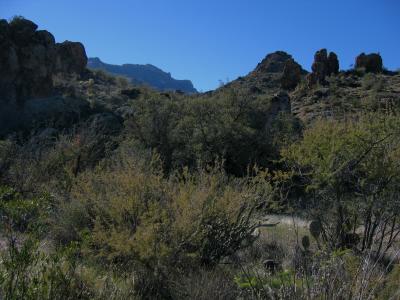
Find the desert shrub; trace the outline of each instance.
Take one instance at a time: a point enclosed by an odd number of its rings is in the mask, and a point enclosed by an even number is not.
[[[200,162],[206,165],[210,165],[217,159],[225,159],[225,168],[228,173],[244,176],[249,165],[257,164],[264,167],[271,165],[272,160],[277,158],[279,147],[292,140],[297,136],[301,129],[297,120],[287,114],[281,114],[275,115],[271,113],[271,99],[267,97],[254,98],[226,88],[226,91],[215,96],[206,96],[194,98],[178,98],[166,99],[162,97],[144,98],[137,100],[133,103],[134,115],[127,123],[129,133],[147,147],[157,150],[165,164],[166,171],[184,166],[194,167]]]
[[[257,197],[251,197],[246,183],[233,181],[221,171],[210,170],[211,173],[203,171],[191,176],[188,172],[181,176],[175,176],[165,179],[161,170],[139,172],[130,166],[122,170],[100,171],[94,175],[86,174],[72,190],[72,197],[85,204],[93,218],[91,226],[92,234],[89,242],[92,253],[105,261],[126,263],[132,260],[138,260],[148,264],[156,265],[158,261],[162,263],[189,259],[201,264],[211,265],[240,248],[246,239],[250,239],[253,228],[251,217]]]
[[[109,128],[105,129],[99,126],[95,128],[90,126],[85,128],[83,127],[69,133],[56,135],[51,137],[41,137],[40,134],[34,135],[28,140],[22,143],[10,142],[5,142],[0,145],[0,166],[3,170],[1,178],[4,182],[21,192],[26,193],[40,194],[45,191],[58,194],[67,192],[77,174],[86,169],[95,167],[101,160],[114,150],[118,142],[115,137],[110,136],[113,130]]]
[[[142,163],[126,158],[116,164],[105,164],[93,172],[89,171],[82,173],[72,187],[70,201],[60,206],[55,218],[53,238],[66,245],[74,239],[82,244],[82,254],[90,261],[102,266],[108,266],[124,272],[133,272],[137,282],[143,282],[134,289],[143,296],[163,294],[167,298],[169,287],[166,277],[188,269],[195,269],[201,266],[212,268],[222,259],[231,255],[237,250],[250,245],[254,239],[253,232],[258,224],[253,218],[256,205],[270,197],[271,189],[266,180],[261,188],[262,174],[256,178],[235,179],[225,174],[221,168],[212,168],[191,173],[187,170],[182,173],[165,176],[156,157],[143,168]]]
[[[103,82],[108,83],[115,83],[116,79],[116,77],[111,74],[106,72],[106,71],[99,69],[95,69],[97,70],[92,70],[93,74],[94,74],[94,78]]]
[[[0,232],[7,232],[10,230],[24,232],[29,232],[38,236],[43,236],[47,230],[48,218],[51,210],[52,198],[47,194],[38,195],[33,197],[25,197],[10,187],[6,186],[0,186],[0,223],[1,227]]]
[[[311,219],[315,219],[319,221],[322,227],[321,239],[325,240],[331,248],[348,247],[350,235],[358,235],[358,229],[362,228],[359,241],[352,244],[362,251],[377,246],[375,250],[379,253],[387,251],[393,244],[394,240],[398,235],[398,213],[400,208],[397,193],[400,176],[398,157],[400,149],[400,138],[398,121],[396,117],[375,115],[362,117],[358,122],[339,123],[334,121],[322,121],[306,131],[303,140],[284,151],[283,155],[292,167],[298,184],[302,184],[308,194],[307,203]],[[375,243],[377,239],[381,243]]]
[[[117,84],[119,88],[124,89],[126,89],[129,85],[129,79],[126,77],[121,76],[117,76],[116,79],[116,84]]]
[[[368,90],[372,89],[375,84],[376,84],[377,80],[376,75],[373,73],[368,73],[363,77],[362,82],[362,87],[367,90]]]
[[[240,296],[245,298],[260,299],[376,299],[384,282],[385,274],[385,270],[381,268],[371,259],[372,255],[360,256],[350,250],[328,252],[321,251],[312,254],[300,264],[294,264],[290,267],[286,269],[273,272],[269,272],[253,266],[245,266],[234,276],[234,281],[240,291]],[[389,295],[393,295],[391,290]]]
[[[0,295],[1,299],[84,299],[92,299],[94,294],[90,287],[82,279],[78,271],[73,248],[68,249],[62,253],[57,253],[53,255],[47,255],[38,250],[37,243],[32,240],[19,241],[20,245],[17,245],[18,240],[11,236],[6,250],[1,252],[0,261]]]

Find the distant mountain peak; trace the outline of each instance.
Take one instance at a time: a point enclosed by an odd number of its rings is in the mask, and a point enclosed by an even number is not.
[[[113,74],[128,77],[133,82],[149,86],[161,91],[175,90],[179,90],[186,93],[197,93],[197,91],[190,80],[178,80],[173,78],[169,72],[165,72],[159,68],[151,64],[132,64],[128,63],[120,65],[109,64],[102,62],[100,58],[96,57],[92,58],[89,58],[87,67],[91,69],[100,69]]]

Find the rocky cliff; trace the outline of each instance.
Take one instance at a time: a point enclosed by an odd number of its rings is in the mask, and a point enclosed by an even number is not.
[[[50,96],[53,92],[53,76],[60,73],[65,73],[69,74],[73,73],[80,74],[84,72],[87,62],[87,58],[84,47],[81,43],[66,41],[62,43],[56,43],[52,34],[45,30],[37,30],[38,26],[31,21],[21,18],[15,18],[9,23],[5,20],[0,20],[0,101],[9,103],[9,105],[17,104],[21,104],[27,99]]]

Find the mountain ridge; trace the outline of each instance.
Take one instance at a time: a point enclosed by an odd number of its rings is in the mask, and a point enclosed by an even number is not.
[[[109,64],[104,62],[98,57],[88,58],[87,68],[96,70],[99,69],[117,75],[128,77],[132,83],[139,85],[147,85],[161,91],[168,91],[179,90],[185,93],[192,94],[197,92],[190,80],[180,80],[173,78],[170,72],[166,72],[154,65],[150,64],[138,64],[126,63],[121,65]]]

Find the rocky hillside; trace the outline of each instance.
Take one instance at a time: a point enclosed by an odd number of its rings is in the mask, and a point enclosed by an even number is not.
[[[307,124],[320,118],[340,118],[352,116],[362,111],[393,110],[400,107],[400,73],[387,70],[383,68],[383,58],[377,53],[368,54],[362,53],[355,58],[355,69],[343,71],[339,70],[339,57],[333,52],[328,53],[327,49],[321,49],[315,53],[310,73],[306,71],[286,52],[278,51],[267,55],[263,61],[251,72],[246,76],[240,77],[221,88],[209,93],[210,98],[229,90],[233,90],[247,97],[260,98],[279,96],[290,104],[290,112]]]
[[[263,126],[267,126],[282,112],[300,120],[303,124],[307,125],[320,118],[342,118],[356,115],[359,111],[394,110],[398,108],[400,101],[400,74],[383,69],[383,59],[377,54],[360,54],[355,60],[355,68],[347,71],[339,71],[339,59],[335,53],[322,49],[316,52],[311,74],[306,71],[287,53],[280,51],[269,54],[247,76],[241,77],[214,91],[197,94],[190,81],[176,81],[168,74],[152,66],[127,65],[117,66],[105,64],[98,59],[89,59],[89,67],[95,69],[106,69],[111,73],[132,76],[138,81],[129,83],[106,73],[85,68],[88,61],[83,44],[76,42],[56,43],[52,34],[45,30],[37,30],[37,25],[30,21],[22,18],[16,18],[9,22],[0,20],[0,136],[5,136],[18,131],[30,132],[42,128],[56,128],[64,130],[85,122],[97,114],[108,114],[107,121],[113,120],[121,126],[123,120],[134,116],[134,99],[159,99],[163,102],[170,98],[180,103],[177,107],[194,103],[212,103],[212,105],[228,105],[225,99],[232,98],[232,109],[236,109],[235,105],[244,105],[250,110],[255,107],[262,110],[259,115],[249,113],[247,123],[262,117]],[[147,82],[156,89],[143,86],[143,82]],[[177,89],[193,95],[178,93]]]
[[[103,62],[98,58],[89,58],[88,63],[88,68],[95,70],[100,69],[115,75],[121,75],[130,79],[132,83],[136,84],[145,85],[161,91],[173,91],[178,90],[188,94],[197,93],[197,91],[190,80],[179,80],[172,78],[171,74],[167,73],[156,67],[150,64],[143,65],[135,64],[112,65]]]

